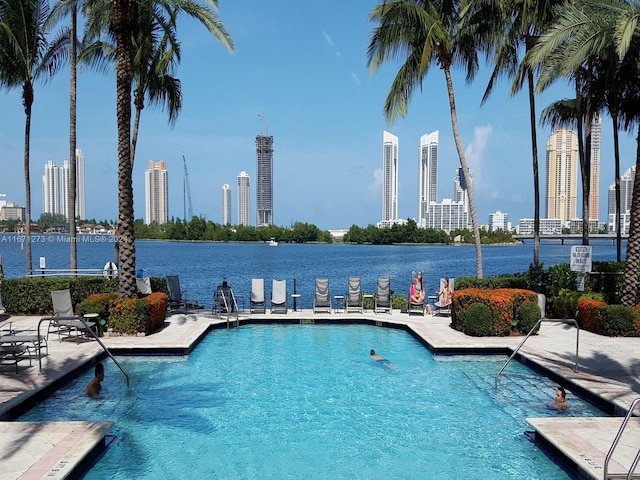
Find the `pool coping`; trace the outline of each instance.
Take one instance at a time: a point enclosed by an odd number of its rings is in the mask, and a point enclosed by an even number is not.
[[[175,315],[167,317],[167,328],[162,332],[146,337],[105,337],[103,340],[115,355],[188,355],[212,330],[257,324],[287,324],[291,325],[326,324],[358,324],[405,330],[436,355],[510,355],[513,351],[515,342],[519,343],[523,337],[506,337],[476,338],[468,337],[452,329],[448,318],[408,316],[399,312],[381,316],[373,313],[355,314],[329,314],[321,315],[303,311],[296,314],[251,314],[231,322],[204,314],[192,315]],[[526,347],[516,355],[515,359],[592,402],[609,414],[620,415],[626,413],[623,399],[617,394],[608,397],[584,384],[585,377],[589,377],[588,373],[571,379],[570,362],[563,361],[560,367],[545,357],[545,353]],[[53,375],[40,387],[36,388],[8,409],[5,401],[0,406],[0,419],[16,418],[65,383],[90,368],[107,355],[91,343],[83,358],[57,376]],[[536,430],[536,440],[560,457],[564,463],[584,478],[601,479],[589,465],[593,460],[590,456],[557,447],[558,432],[553,423],[526,419]],[[3,426],[5,422],[0,422],[0,433]],[[632,395],[639,395],[631,388]],[[621,420],[614,418],[611,424]],[[15,425],[22,422],[9,422]]]

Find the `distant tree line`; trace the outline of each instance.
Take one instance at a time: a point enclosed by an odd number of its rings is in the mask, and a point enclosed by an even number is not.
[[[135,239],[189,240],[194,241],[249,242],[269,241],[273,237],[277,242],[294,243],[319,242],[332,243],[332,237],[328,231],[323,231],[314,225],[302,222],[296,223],[290,227],[269,226],[265,227],[221,225],[197,216],[193,216],[191,221],[187,222],[180,219],[172,219],[164,224],[144,224],[141,218],[135,221]]]
[[[414,220],[409,219],[405,225],[395,224],[390,227],[381,228],[371,225],[364,228],[353,225],[343,237],[343,243],[366,243],[383,245],[408,243],[421,244],[450,244],[454,242],[474,244],[473,232],[467,229],[463,230],[455,230],[448,234],[444,231],[431,228],[419,228]],[[495,232],[489,232],[481,229],[481,244],[504,243],[513,243],[514,240],[510,232],[499,230]]]

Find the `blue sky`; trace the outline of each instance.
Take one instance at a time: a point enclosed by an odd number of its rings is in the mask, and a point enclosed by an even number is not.
[[[150,160],[166,160],[169,173],[170,216],[183,217],[183,154],[187,161],[194,213],[218,223],[222,222],[222,184],[229,183],[232,188],[232,222],[237,222],[236,197],[237,174],[244,169],[250,174],[252,193],[251,218],[255,225],[255,136],[261,132],[260,113],[265,117],[261,126],[274,136],[274,224],[285,226],[297,221],[308,221],[323,229],[346,228],[377,223],[381,216],[382,133],[386,129],[399,137],[399,217],[417,217],[417,152],[420,135],[436,130],[440,131],[438,200],[452,196],[454,172],[460,166],[453,141],[444,75],[438,68],[433,68],[411,102],[408,116],[388,126],[381,110],[399,64],[390,63],[371,76],[366,68],[366,50],[373,26],[367,22],[369,11],[377,4],[374,0],[307,2],[245,0],[241,2],[220,1],[219,16],[235,41],[236,53],[230,54],[198,24],[185,18],[178,31],[182,44],[182,61],[176,75],[182,80],[183,108],[175,127],[168,126],[166,112],[147,108],[143,112],[134,170],[135,217],[144,218],[144,172]],[[453,71],[460,130],[474,182],[479,223],[488,223],[488,214],[501,209],[515,225],[520,217],[533,217],[533,192],[527,96],[525,91],[509,99],[509,82],[503,80],[485,106],[479,106],[489,73],[485,67],[470,86],[465,84],[463,71]],[[99,219],[117,219],[117,163],[115,105],[115,75],[82,70],[78,78],[78,146],[85,156],[87,217]],[[68,156],[68,69],[64,69],[51,82],[36,85],[31,138],[32,217],[38,218],[42,210],[41,178],[48,159],[60,166]],[[8,200],[24,204],[24,116],[19,90],[0,92],[0,190]],[[600,221],[606,220],[606,188],[613,182],[613,150],[610,120],[603,117],[600,193]],[[558,84],[536,99],[538,111],[556,100],[572,96],[570,87]],[[632,135],[621,133],[621,171],[635,163],[635,143]],[[541,194],[544,198],[545,150],[550,127],[540,127],[538,143],[541,172]]]

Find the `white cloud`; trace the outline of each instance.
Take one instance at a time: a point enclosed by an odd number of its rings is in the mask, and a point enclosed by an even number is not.
[[[383,170],[380,168],[373,170],[373,181],[369,184],[367,188],[370,192],[374,193],[381,192],[383,177]]]
[[[474,127],[474,139],[472,143],[468,145],[465,151],[465,157],[473,179],[473,184],[474,190],[479,191],[485,187],[483,167],[484,155],[488,140],[492,132],[492,126],[488,123],[487,125]],[[496,192],[489,192],[489,195],[493,197]]]
[[[359,79],[359,78],[355,72],[351,72],[351,74],[350,75],[354,83],[358,86],[362,85]]]

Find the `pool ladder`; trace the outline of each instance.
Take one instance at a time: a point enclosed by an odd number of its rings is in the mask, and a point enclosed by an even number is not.
[[[497,373],[495,377],[495,387],[497,390],[498,383],[498,379],[500,375],[515,356],[526,341],[532,334],[542,322],[551,322],[568,323],[572,324],[576,326],[576,349],[574,371],[577,372],[578,370],[578,358],[579,336],[579,327],[577,321],[574,319],[551,319],[543,318],[538,321],[516,348],[513,352],[509,358],[502,366]]]
[[[627,473],[609,473],[608,470],[609,463],[627,425],[637,405],[640,404],[640,397],[634,400],[629,408],[627,413],[605,458],[603,469],[604,473],[603,477],[604,480],[617,479],[623,479],[630,480],[634,478],[640,478],[640,476],[634,474],[635,471],[640,461],[640,448],[631,464]]]
[[[73,318],[81,321],[87,331],[91,333],[94,338],[103,349],[107,355],[111,358],[116,365],[124,375],[126,379],[127,387],[129,387],[130,383],[130,379],[126,372],[115,358],[111,353],[106,345],[102,342],[98,336],[89,326],[86,322],[85,319],[80,316]],[[40,338],[40,326],[43,321],[50,321],[50,317],[44,317],[39,321],[37,334]],[[41,354],[38,355],[39,363],[39,373],[42,373],[42,369]]]

